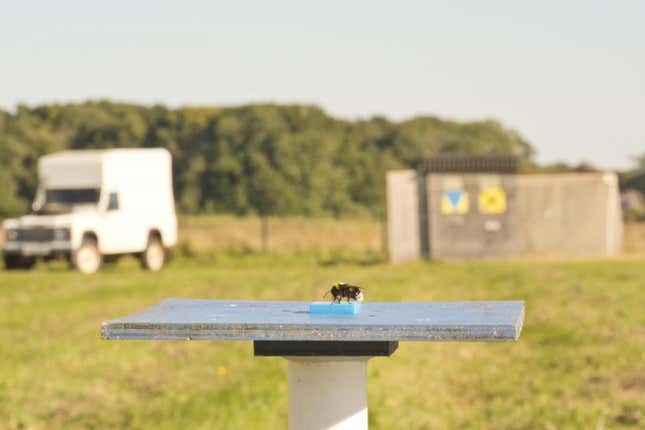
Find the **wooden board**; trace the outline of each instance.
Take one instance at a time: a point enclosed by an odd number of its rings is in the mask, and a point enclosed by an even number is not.
[[[168,299],[142,312],[116,320],[103,322],[102,335],[105,339],[228,340],[340,341],[513,341],[519,338],[524,318],[524,301],[393,303],[363,302],[359,313],[355,315],[318,315],[308,313],[309,302],[245,301],[228,301],[189,299]]]

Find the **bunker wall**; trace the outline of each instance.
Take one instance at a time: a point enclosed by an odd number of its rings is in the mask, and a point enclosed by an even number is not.
[[[391,262],[399,262],[421,258],[422,232],[427,231],[430,257],[438,259],[474,259],[524,257],[609,257],[619,255],[622,251],[623,225],[616,174],[610,173],[536,175],[492,174],[432,174],[427,176],[425,193],[419,191],[419,182],[415,171],[389,171],[387,179],[388,241]],[[419,227],[420,220],[424,218],[423,204],[427,205],[427,229]],[[418,202],[423,193],[428,201]]]
[[[389,171],[386,176],[388,247],[390,263],[398,263],[421,258],[421,250],[419,220],[418,176],[415,170],[404,170],[402,171]]]
[[[430,257],[441,259],[481,259],[507,257],[517,255],[521,252],[520,220],[516,209],[518,194],[515,175],[473,174],[452,175],[448,174],[431,174],[428,178],[430,249]],[[490,193],[491,202],[481,201]]]
[[[616,175],[612,173],[599,174],[522,175],[517,177],[518,191],[518,214],[521,219],[522,256],[554,257],[605,257],[619,255],[622,250],[622,216],[618,194],[618,187]]]

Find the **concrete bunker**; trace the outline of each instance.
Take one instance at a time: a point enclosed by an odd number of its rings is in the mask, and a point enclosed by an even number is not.
[[[388,246],[390,261],[396,263],[423,258],[431,258],[452,260],[527,257],[553,258],[610,257],[621,254],[623,228],[617,176],[609,172],[550,174],[517,174],[517,165],[505,158],[494,158],[437,160],[421,173],[414,170],[389,171],[387,175]]]

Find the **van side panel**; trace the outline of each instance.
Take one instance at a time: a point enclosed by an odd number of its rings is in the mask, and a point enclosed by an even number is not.
[[[105,212],[105,222],[102,228],[101,252],[107,254],[137,252],[143,251],[147,244],[149,232],[156,229],[160,231],[165,246],[173,246],[177,240],[177,226],[172,185],[171,158],[169,153],[162,149],[149,149],[135,150],[111,150],[105,156],[103,168],[103,183],[101,207],[106,208],[110,193],[116,193],[118,197],[118,209]]]

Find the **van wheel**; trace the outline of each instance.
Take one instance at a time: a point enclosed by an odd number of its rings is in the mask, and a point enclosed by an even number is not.
[[[98,249],[96,241],[89,239],[84,239],[79,248],[72,255],[72,266],[82,273],[87,274],[92,274],[97,272],[101,266],[102,262],[102,258]]]
[[[155,237],[151,237],[148,242],[147,246],[141,257],[142,265],[144,269],[154,272],[161,270],[166,260],[166,252],[160,239]]]
[[[3,257],[5,270],[32,269],[36,262],[36,260],[34,257],[24,257],[20,255],[4,255]]]

